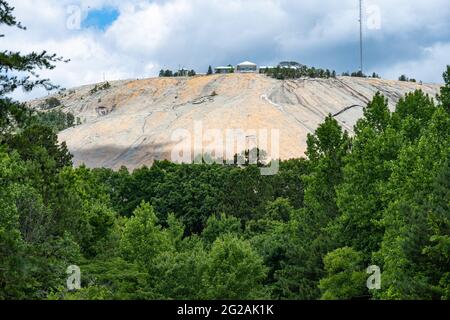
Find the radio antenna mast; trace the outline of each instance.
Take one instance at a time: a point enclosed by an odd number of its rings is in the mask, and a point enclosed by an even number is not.
[[[360,33],[360,69],[362,75],[363,73],[363,21],[362,4],[362,0],[359,0],[359,11]]]

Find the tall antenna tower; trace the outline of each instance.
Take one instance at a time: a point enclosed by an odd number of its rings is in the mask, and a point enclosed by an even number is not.
[[[362,0],[359,0],[359,14],[360,32],[360,70],[363,75],[363,13],[362,6],[363,8]]]

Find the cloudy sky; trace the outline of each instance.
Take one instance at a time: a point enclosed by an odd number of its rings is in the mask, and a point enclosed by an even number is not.
[[[59,64],[55,70],[43,72],[42,75],[67,88],[102,81],[104,75],[107,80],[151,77],[157,75],[161,68],[176,69],[180,66],[194,69],[198,72],[206,72],[208,66],[236,64],[244,60],[250,60],[261,65],[274,65],[283,60],[292,60],[312,66],[334,69],[338,72],[358,70],[359,66],[359,43],[358,0],[140,0],[9,0],[15,8],[15,16],[29,29],[25,31],[1,26],[0,33],[5,33],[6,37],[0,39],[0,50],[11,50],[25,52],[48,50],[72,60],[66,64]],[[384,78],[395,79],[402,74],[427,82],[442,82],[441,76],[446,64],[450,64],[450,6],[448,0],[364,0],[365,73],[376,71]],[[19,92],[14,93],[14,97],[21,100],[42,95],[43,91],[36,91],[29,95]]]

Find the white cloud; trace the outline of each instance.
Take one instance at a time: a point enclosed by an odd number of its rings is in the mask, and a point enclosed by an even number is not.
[[[450,64],[450,43],[438,43],[430,47],[422,48],[423,57],[417,60],[406,61],[394,65],[382,70],[382,74],[389,79],[396,79],[403,74],[418,81],[442,83],[442,75],[445,69],[446,71],[446,66]]]
[[[1,27],[6,36],[0,44],[0,50],[6,49],[19,50],[23,52],[46,50],[57,53],[72,60],[67,64],[59,64],[55,70],[43,72],[42,76],[49,77],[55,82],[68,87],[101,81],[104,73],[108,79],[133,78],[155,76],[160,68],[175,68],[179,65],[205,72],[208,65],[237,63],[241,60],[254,60],[258,63],[275,63],[283,59],[299,60],[305,62],[335,59],[337,65],[325,65],[341,71],[355,70],[359,63],[353,59],[358,39],[358,0],[335,1],[297,0],[162,0],[153,1],[109,0],[11,0],[11,4],[16,7],[15,16],[28,27],[27,31]],[[365,30],[367,41],[375,41],[391,54],[391,59],[385,62],[382,55],[365,59],[372,67],[383,66],[383,70],[374,70],[383,75],[396,78],[402,72],[425,81],[440,82],[441,74],[450,54],[450,11],[446,0],[413,1],[409,0],[365,0],[366,6],[378,5],[381,15],[381,30]],[[66,28],[67,6],[79,3],[84,17],[91,8],[116,7],[120,13],[118,18],[106,31],[92,30],[70,30]],[[398,48],[398,41],[410,45],[407,57]],[[14,97],[23,98],[22,93],[16,93]]]

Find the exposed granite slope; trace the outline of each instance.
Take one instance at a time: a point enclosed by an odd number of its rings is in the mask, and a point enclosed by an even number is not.
[[[66,141],[70,150],[74,155],[75,166],[84,163],[90,167],[108,167],[116,169],[123,165],[131,169],[145,165],[151,165],[155,159],[171,159],[172,148],[181,141],[171,138],[176,129],[185,129],[194,134],[194,124],[201,120],[202,129],[220,129],[224,140],[227,129],[242,129],[246,140],[253,139],[255,133],[250,130],[268,129],[278,129],[280,133],[279,145],[281,158],[286,159],[303,156],[306,149],[306,135],[314,131],[328,113],[334,115],[343,127],[351,133],[353,125],[362,114],[362,109],[378,90],[389,99],[390,108],[393,109],[397,100],[407,92],[420,89],[434,97],[439,90],[439,85],[423,84],[375,79],[340,77],[336,79],[304,79],[283,81],[275,80],[259,74],[230,74],[226,75],[199,76],[191,78],[156,78],[140,80],[110,82],[112,87],[92,93],[93,85],[68,90],[58,97],[64,106],[63,110],[69,111],[82,120],[83,124],[63,131],[59,136],[60,141]],[[203,141],[203,146],[207,151],[212,141]],[[31,106],[38,106],[43,100],[30,101]],[[265,148],[271,156],[270,144]]]

